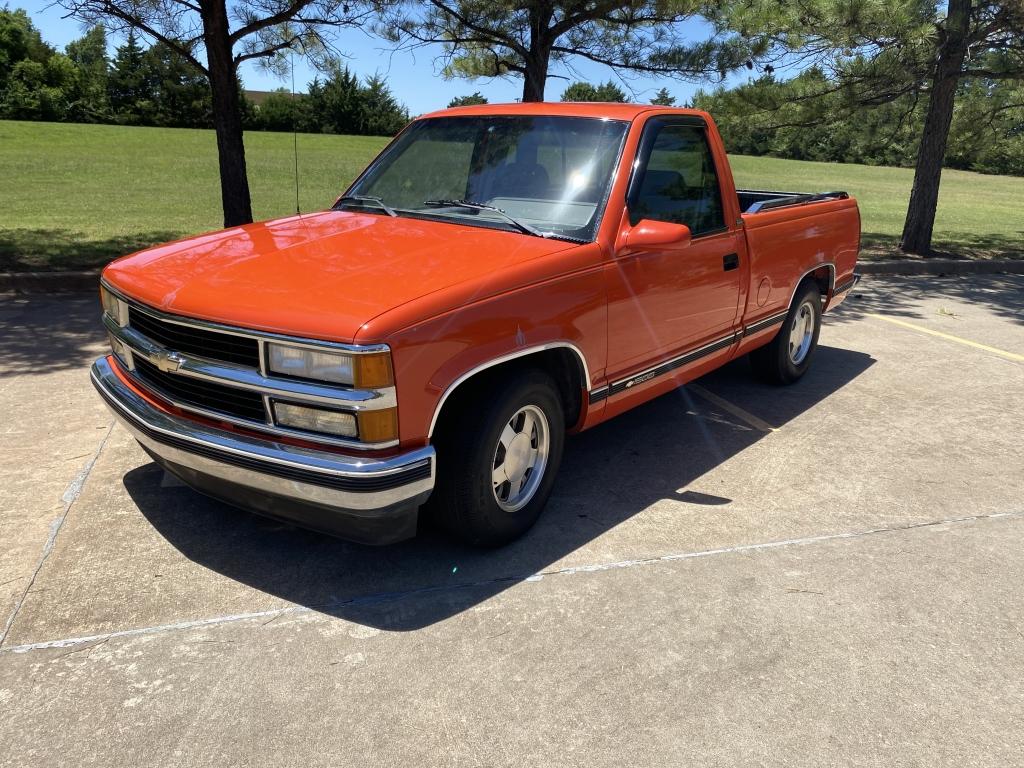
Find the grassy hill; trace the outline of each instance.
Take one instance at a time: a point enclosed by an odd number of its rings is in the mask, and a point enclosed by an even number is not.
[[[215,138],[212,131],[0,121],[0,270],[90,267],[150,244],[220,227],[221,219]],[[889,254],[900,233],[912,179],[911,170],[736,156],[733,165],[739,187],[805,191],[844,189],[857,196],[862,211],[865,242],[871,255]],[[936,247],[949,252],[983,258],[1010,255],[1024,257],[1024,178],[987,176],[959,171],[945,171],[936,228]],[[299,138],[300,203],[303,211],[326,208],[387,141],[383,138],[300,134]],[[253,132],[245,137],[255,217],[262,220],[295,212],[292,134]]]

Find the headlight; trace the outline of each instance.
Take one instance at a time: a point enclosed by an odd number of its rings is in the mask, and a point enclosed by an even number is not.
[[[274,373],[298,378],[329,382],[362,388],[376,388],[392,386],[393,377],[389,353],[351,354],[270,342],[267,346],[267,364],[270,371]]]
[[[275,421],[278,425],[307,431],[331,434],[347,437],[357,437],[356,419],[353,414],[280,402],[273,402]]]
[[[100,289],[101,302],[104,313],[116,321],[118,325],[123,326],[127,325],[128,319],[128,308],[126,303],[118,298],[110,291],[106,287],[101,284]]]

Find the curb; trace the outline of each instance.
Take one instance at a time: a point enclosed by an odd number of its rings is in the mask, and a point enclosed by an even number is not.
[[[1015,274],[1024,274],[1024,260],[1004,259],[978,261],[935,258],[918,260],[914,259],[871,261],[858,261],[856,271],[865,275],[921,275],[944,276],[1006,273]]]
[[[22,294],[82,292],[97,292],[99,285],[100,269],[81,271],[53,272],[0,273],[0,292],[10,292]]]
[[[857,272],[864,275],[897,276],[929,275],[940,276],[1008,273],[1013,274],[1024,274],[1024,259],[1017,260],[1007,259],[978,261],[947,259],[907,259],[903,260],[860,261],[857,266]],[[0,273],[0,292],[24,294],[83,292],[93,292],[98,290],[100,269],[80,271],[49,272]]]

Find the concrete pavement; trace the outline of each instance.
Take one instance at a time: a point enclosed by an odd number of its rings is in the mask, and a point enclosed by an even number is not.
[[[12,414],[0,469],[4,484],[0,580],[8,631],[0,649],[0,765],[624,765],[1014,765],[1024,753],[1024,603],[1019,588],[1024,569],[1024,455],[1019,446],[1024,357],[1024,277],[990,277],[870,281],[827,322],[812,372],[795,388],[774,389],[752,382],[742,361],[569,442],[559,483],[545,516],[527,538],[495,553],[460,549],[432,531],[394,548],[368,549],[279,525],[204,499],[164,476],[107,416],[88,386],[85,367],[102,343],[94,298],[4,299],[0,403]],[[36,343],[56,326],[56,343]]]

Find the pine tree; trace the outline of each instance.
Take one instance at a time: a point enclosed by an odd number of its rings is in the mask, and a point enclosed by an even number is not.
[[[676,101],[675,97],[670,94],[666,87],[662,87],[657,93],[650,103],[653,105],[666,106],[673,106]]]
[[[138,37],[130,30],[125,43],[117,48],[108,79],[108,98],[110,109],[116,121],[123,124],[152,124],[155,98],[154,86],[144,60],[145,52],[138,42]]]
[[[477,91],[469,95],[454,98],[447,104],[448,108],[460,107],[461,106],[483,105],[488,104],[488,99],[479,92]]]
[[[627,102],[627,96],[612,80],[608,82],[597,86],[583,82],[572,83],[562,94],[561,101],[566,102]]]
[[[383,77],[377,74],[366,79],[366,84],[361,93],[363,105],[363,122],[360,132],[366,135],[377,136],[392,136],[399,132],[408,121],[408,114],[393,96]]]
[[[173,127],[212,127],[212,98],[208,80],[198,72],[172,48],[161,43],[156,43],[143,55],[143,63],[146,82],[152,86],[152,120],[154,125]]]

